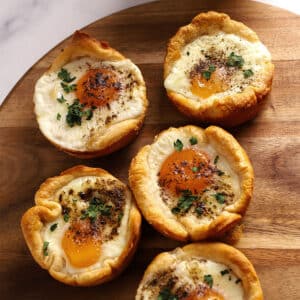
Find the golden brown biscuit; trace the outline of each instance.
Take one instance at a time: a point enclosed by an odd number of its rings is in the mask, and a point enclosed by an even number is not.
[[[50,67],[36,83],[34,95],[35,112],[40,129],[47,139],[57,147],[69,154],[82,158],[90,158],[105,155],[115,151],[128,144],[137,134],[142,125],[148,104],[145,84],[141,73],[137,66],[105,42],[96,40],[81,32],[76,31],[71,42],[56,58]]]
[[[48,270],[51,276],[60,281],[70,285],[87,286],[99,284],[110,280],[117,276],[127,265],[135,251],[140,234],[141,216],[136,207],[130,191],[123,183],[101,168],[93,168],[82,166],[76,166],[63,172],[58,176],[47,179],[40,187],[35,196],[36,205],[28,210],[22,217],[21,226],[27,244],[33,257],[42,268]]]
[[[232,20],[228,15],[211,11],[206,13],[201,13],[194,18],[191,23],[180,28],[170,40],[167,49],[164,65],[164,84],[170,99],[181,112],[190,117],[201,122],[232,126],[237,125],[253,118],[257,113],[263,98],[271,89],[274,67],[271,61],[271,56],[268,50],[260,41],[256,33],[242,23]]]
[[[181,241],[196,241],[219,235],[230,229],[240,221],[248,205],[252,195],[254,175],[251,164],[246,153],[233,136],[219,127],[211,126],[205,129],[194,126],[186,126],[178,128],[170,128],[160,133],[151,145],[144,146],[132,160],[129,172],[130,185],[140,209],[146,220],[160,232],[166,236]]]
[[[178,248],[170,252],[165,252],[158,255],[150,264],[147,268],[137,291],[136,300],[164,299],[185,300],[203,299],[226,300],[263,300],[263,294],[258,277],[250,261],[239,251],[232,247],[222,243],[200,243],[196,244],[190,244],[182,248]]]

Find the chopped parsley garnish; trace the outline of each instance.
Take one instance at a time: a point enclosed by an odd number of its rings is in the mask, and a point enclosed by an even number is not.
[[[50,226],[50,230],[51,232],[55,231],[58,226],[58,223],[55,223]]]
[[[178,300],[178,297],[177,296],[172,294],[169,288],[165,288],[161,290],[157,298],[157,300]]]
[[[244,64],[245,62],[242,56],[237,55],[233,52],[231,52],[231,53],[228,57],[226,63],[226,65],[232,67],[236,67],[241,68]]]
[[[225,270],[220,271],[220,274],[223,276],[230,273],[231,272],[227,269],[223,269]]]
[[[49,242],[48,241],[44,241],[42,250],[43,252],[43,254],[44,256],[48,256],[49,255],[48,250]]]
[[[197,172],[199,171],[199,167],[192,167],[192,172],[196,173]]]
[[[69,126],[72,127],[75,125],[81,125],[83,115],[84,116],[86,116],[86,120],[91,120],[92,116],[93,118],[93,113],[92,109],[83,110],[84,106],[84,104],[81,104],[78,99],[76,99],[73,104],[68,106],[68,112],[66,116],[66,121]]]
[[[182,194],[178,201],[177,206],[172,208],[172,210],[171,210],[173,214],[177,214],[181,212],[185,213],[186,212],[189,210],[192,205],[194,201],[198,200],[198,196],[192,195],[192,192],[189,190],[184,190],[183,189]]]
[[[203,279],[206,284],[211,288],[212,288],[213,284],[213,279],[212,275],[208,274],[206,276],[205,274]]]
[[[76,84],[72,84],[70,85],[66,84],[63,82],[61,82],[61,86],[66,93],[71,93],[69,92],[75,91],[77,90],[77,86]]]
[[[253,69],[246,69],[248,70],[243,70],[243,72],[244,78],[248,78],[254,75],[253,71],[251,70]]]
[[[177,139],[175,143],[174,141],[174,144],[173,144],[176,151],[181,151],[183,148],[183,144],[181,140]]]
[[[213,65],[210,65],[208,69],[209,70],[206,70],[202,71],[201,76],[202,74],[202,77],[208,81],[211,77],[211,75],[216,69],[217,68]]]
[[[61,119],[61,114],[59,113],[57,113],[56,119],[59,120]]]
[[[216,198],[216,199],[218,203],[223,204],[224,204],[225,200],[225,195],[221,193],[218,193],[213,196]]]
[[[198,142],[198,141],[196,137],[192,136],[189,140],[190,144],[193,145],[197,144]]]
[[[219,159],[219,156],[217,155],[214,160],[214,164],[217,164]]]
[[[106,204],[98,198],[94,197],[90,202],[88,207],[86,211],[84,211],[81,217],[81,219],[84,219],[88,217],[93,223],[99,215],[109,216],[111,213],[111,209],[112,207]]]
[[[75,100],[73,104],[68,106],[68,112],[66,116],[66,121],[69,126],[72,127],[75,125],[81,125],[81,121],[83,113],[83,110],[82,112],[83,105],[79,103],[79,100]]]
[[[65,222],[68,222],[70,218],[70,216],[68,212],[67,212],[63,214],[63,218]]]
[[[76,79],[76,77],[71,77],[70,71],[69,73],[66,69],[62,68],[58,74],[58,78],[67,83],[69,83]]]
[[[62,103],[66,102],[66,100],[62,94],[60,97],[60,98],[55,99],[60,103]]]

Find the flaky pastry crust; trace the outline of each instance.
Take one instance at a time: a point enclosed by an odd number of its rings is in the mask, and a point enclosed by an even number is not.
[[[61,205],[51,199],[59,189],[61,189],[71,181],[82,176],[95,176],[111,180],[111,179],[118,180],[103,169],[86,167],[86,166],[79,165],[64,171],[58,176],[47,179],[40,187],[35,196],[35,206],[27,210],[23,216],[21,222],[21,227],[25,240],[34,259],[42,268],[48,270],[51,276],[57,280],[69,285],[78,286],[89,286],[101,284],[111,280],[120,274],[126,267],[130,261],[136,249],[140,236],[141,216],[132,198],[131,203],[126,233],[127,235],[126,244],[119,257],[105,261],[101,268],[85,272],[71,273],[64,272],[63,267],[64,263],[63,259],[50,252],[48,256],[44,256],[42,251],[43,245],[43,240],[41,234],[44,224],[54,221],[61,215],[62,209]],[[131,194],[128,188],[124,185],[127,193]]]
[[[218,237],[239,223],[248,206],[252,196],[253,191],[254,173],[251,163],[246,153],[232,135],[219,127],[211,126],[205,129],[189,125],[178,129],[172,128],[162,132],[155,137],[155,141],[159,139],[161,135],[168,131],[177,130],[182,132],[186,132],[193,136],[197,137],[198,141],[202,141],[211,145],[221,155],[225,157],[233,170],[238,175],[240,182],[240,196],[234,203],[225,207],[224,210],[209,223],[205,224],[182,222],[169,212],[167,206],[162,206],[163,199],[153,196],[153,180],[150,174],[151,167],[148,162],[148,157],[151,149],[151,145],[144,146],[132,160],[129,171],[129,178],[130,186],[133,192],[138,205],[143,215],[150,224],[157,230],[164,235],[170,238],[181,241],[197,241],[213,237]]]
[[[182,248],[178,248],[170,252],[165,252],[157,255],[147,268],[137,291],[136,300],[142,299],[142,286],[157,273],[165,269],[169,266],[176,264],[176,261],[180,262],[185,259],[195,257],[207,259],[218,263],[222,263],[232,270],[237,277],[241,279],[245,296],[245,300],[263,300],[263,294],[259,280],[254,267],[244,254],[235,248],[223,243],[196,243],[187,245]]]
[[[237,93],[219,98],[212,101],[202,101],[201,105],[192,100],[187,98],[183,95],[167,89],[167,94],[169,98],[178,109],[182,113],[195,120],[210,124],[215,124],[223,126],[232,127],[247,121],[255,117],[260,108],[264,97],[271,89],[274,70],[274,65],[270,62],[265,62],[264,69],[260,78],[261,87],[247,86],[241,93]],[[206,13],[200,13],[193,19],[191,23],[180,28],[177,32],[170,40],[167,47],[167,51],[164,63],[164,80],[169,75],[174,64],[181,56],[181,51],[184,46],[190,43],[198,37],[220,31],[230,34],[231,33],[241,37],[251,42],[255,42],[259,41],[257,34],[252,30],[242,23],[233,20],[226,14],[211,11]]]
[[[51,143],[59,149],[73,156],[86,159],[107,155],[120,149],[129,143],[138,135],[143,123],[148,105],[148,101],[146,95],[146,87],[143,79],[139,80],[137,78],[139,86],[143,87],[145,91],[143,98],[143,112],[136,117],[129,119],[110,125],[104,134],[100,133],[94,132],[93,137],[89,140],[88,145],[86,150],[80,151],[70,148],[64,147],[45,136]],[[102,61],[119,61],[127,59],[123,55],[116,50],[110,47],[106,41],[99,41],[80,31],[76,31],[73,36],[71,43],[55,58],[52,64],[46,73],[56,72],[68,63],[82,57],[89,57],[96,58]]]

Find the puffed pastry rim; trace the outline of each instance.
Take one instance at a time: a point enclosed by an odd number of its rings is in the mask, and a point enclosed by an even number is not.
[[[141,78],[136,78],[138,85],[144,89],[143,102],[143,110],[141,114],[136,117],[110,125],[108,129],[104,135],[95,136],[90,144],[88,149],[81,151],[70,148],[64,147],[55,142],[41,131],[46,138],[55,146],[59,149],[71,155],[82,158],[92,158],[106,155],[116,151],[125,146],[136,137],[143,123],[148,105],[148,101],[146,95],[146,86],[141,74]],[[110,47],[108,43],[104,41],[99,41],[80,31],[76,31],[71,41],[54,60],[52,64],[45,74],[58,71],[66,64],[76,59],[83,57],[92,57],[100,60],[115,61],[127,60],[128,59],[116,50]]]
[[[147,268],[141,281],[135,299],[140,300],[142,286],[152,277],[152,275],[164,269],[168,266],[176,262],[177,257],[180,261],[186,257],[198,257],[214,261],[225,265],[229,267],[237,277],[241,279],[244,292],[246,297],[245,300],[263,300],[263,292],[256,272],[252,264],[242,252],[233,247],[223,243],[193,243],[180,248],[178,248],[170,252],[165,252],[161,253],[154,258]]]
[[[21,224],[22,231],[27,245],[34,259],[42,268],[47,270],[53,278],[66,284],[76,286],[88,286],[101,284],[111,280],[120,274],[130,261],[136,249],[140,236],[141,216],[134,202],[133,196],[131,199],[131,205],[128,220],[127,241],[123,251],[118,258],[111,261],[107,261],[102,268],[82,273],[68,274],[59,270],[63,263],[61,259],[54,260],[54,254],[50,252],[48,257],[42,254],[43,242],[41,235],[41,231],[45,223],[52,222],[61,215],[61,204],[50,200],[56,192],[71,181],[79,177],[86,176],[94,176],[103,177],[120,181],[103,169],[86,167],[87,166],[78,165],[62,172],[59,176],[48,178],[40,187],[35,196],[35,201],[36,205],[27,210],[22,217]],[[126,191],[131,195],[129,189],[125,186]]]
[[[261,106],[262,99],[271,89],[272,81],[274,70],[274,65],[270,62],[266,62],[264,68],[261,78],[262,83],[261,88],[250,86],[246,87],[242,92],[220,98],[216,98],[211,101],[207,101],[203,100],[200,105],[193,100],[173,91],[167,89],[167,94],[169,98],[178,109],[180,111],[187,116],[199,121],[212,124],[217,124],[230,127],[235,126],[251,119],[257,114]],[[169,75],[174,64],[181,56],[180,52],[183,47],[191,42],[199,36],[212,33],[220,30],[229,34],[235,34],[251,42],[256,42],[260,41],[256,33],[244,24],[233,20],[227,14],[211,11],[206,13],[201,13],[194,17],[190,24],[180,28],[174,36],[170,39],[167,47],[167,51],[164,63],[164,80]]]
[[[178,128],[170,128],[162,132],[156,136],[154,141],[158,140],[163,133],[170,130],[175,130],[187,132],[191,135],[207,141],[222,155],[227,159],[232,169],[239,175],[241,191],[239,199],[232,204],[226,207],[223,212],[210,223],[191,227],[178,221],[175,216],[171,218],[161,209],[158,208],[157,201],[163,201],[160,199],[155,199],[149,191],[148,185],[152,182],[148,171],[151,167],[148,163],[148,156],[152,145],[147,145],[142,148],[132,160],[129,171],[129,183],[139,207],[144,217],[154,228],[167,237],[180,241],[197,241],[212,237],[217,237],[235,226],[240,221],[248,206],[251,199],[253,190],[254,174],[250,160],[244,150],[233,136],[221,128],[216,126],[211,126],[205,129],[195,126],[190,125]]]

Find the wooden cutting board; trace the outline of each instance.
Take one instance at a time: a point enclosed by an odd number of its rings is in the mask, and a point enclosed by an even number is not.
[[[300,176],[300,101],[299,97],[300,73],[300,21],[298,16],[284,10],[251,1],[219,1],[170,0],[151,3],[123,11],[95,22],[83,29],[96,38],[108,40],[112,46],[137,63],[143,72],[147,86],[150,105],[144,127],[136,140],[124,149],[102,159],[84,160],[76,159],[55,149],[40,133],[33,112],[32,96],[35,83],[64,45],[66,41],[57,46],[32,67],[16,85],[1,108],[0,117],[1,190],[0,247],[0,299],[133,299],[138,284],[147,265],[158,252],[175,248],[179,243],[163,237],[144,222],[142,239],[133,261],[126,271],[117,279],[101,286],[90,288],[75,288],[66,286],[54,280],[34,262],[25,244],[19,225],[21,216],[32,205],[35,191],[46,178],[58,174],[63,170],[77,164],[103,167],[127,183],[127,172],[130,161],[140,147],[150,142],[158,132],[171,126],[190,124],[189,120],[180,114],[167,99],[162,82],[162,66],[167,42],[179,26],[186,24],[200,11],[214,10],[227,13],[234,19],[241,21],[255,30],[271,52],[276,67],[273,88],[262,111],[256,119],[231,131],[247,151],[253,163],[256,177],[254,196],[244,220],[244,233],[237,245],[252,261],[258,273],[267,300],[300,299],[300,211],[299,206]]]

